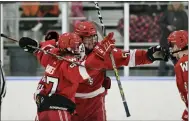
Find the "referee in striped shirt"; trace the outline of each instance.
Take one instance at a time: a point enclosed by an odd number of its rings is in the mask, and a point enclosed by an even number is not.
[[[6,83],[3,70],[1,60],[0,61],[0,121],[1,119],[1,108],[2,100],[5,96],[6,92]]]

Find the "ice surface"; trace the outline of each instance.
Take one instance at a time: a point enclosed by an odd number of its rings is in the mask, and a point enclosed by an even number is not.
[[[185,107],[179,96],[175,82],[175,81],[166,80],[164,81],[154,80],[152,81],[148,80],[146,81],[126,80],[121,82],[122,83],[129,108],[132,117],[127,118],[124,110],[121,98],[118,87],[116,81],[112,81],[112,88],[108,91],[108,95],[106,97],[106,101],[107,119],[110,120],[168,120],[179,120]],[[8,81],[7,86],[7,95],[3,101],[2,110],[2,114],[1,116],[2,120],[34,120],[36,113],[36,108],[35,103],[33,99],[33,94],[36,89],[38,81],[24,81],[26,80],[19,81],[13,80],[15,81]]]

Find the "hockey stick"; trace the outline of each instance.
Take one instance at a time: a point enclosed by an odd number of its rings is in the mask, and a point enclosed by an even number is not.
[[[116,79],[118,83],[119,90],[121,95],[124,107],[126,112],[126,116],[129,117],[130,115],[130,114],[126,100],[122,85],[120,79],[119,74],[118,76],[118,71],[116,67],[115,61],[112,53],[110,53],[110,57],[112,62],[112,64],[116,78]],[[101,14],[100,8],[98,2],[94,2],[95,6],[95,7],[97,10],[98,14],[98,18],[99,18],[102,29],[102,32],[104,33],[102,33],[105,37],[105,28]]]
[[[54,57],[55,57],[60,60],[64,60],[71,63],[75,64],[79,66],[93,70],[99,70],[99,69],[87,67],[74,61],[68,60],[68,59],[61,56],[55,54],[42,49],[34,46],[28,46],[35,49],[39,51],[41,51],[46,54],[48,54]],[[8,39],[16,42],[20,42],[17,40],[12,38],[7,36],[8,35],[2,34],[0,36]]]

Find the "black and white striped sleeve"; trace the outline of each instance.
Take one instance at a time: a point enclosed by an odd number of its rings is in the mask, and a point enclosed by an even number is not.
[[[0,61],[0,92],[1,102],[4,97],[5,97],[6,93],[6,81],[4,75],[3,69]]]

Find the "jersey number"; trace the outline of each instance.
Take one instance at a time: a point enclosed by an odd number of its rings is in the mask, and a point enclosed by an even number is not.
[[[50,92],[49,95],[50,96],[55,93],[58,86],[58,79],[57,78],[49,77],[47,75],[47,84],[48,84],[52,83],[52,87]]]

